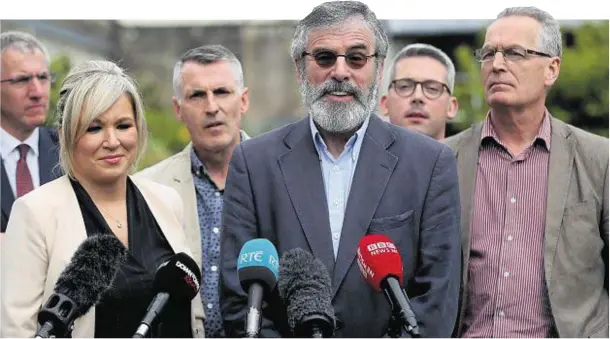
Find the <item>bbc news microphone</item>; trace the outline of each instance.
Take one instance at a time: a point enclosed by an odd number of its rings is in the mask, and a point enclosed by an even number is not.
[[[150,304],[133,338],[142,338],[147,336],[155,321],[159,319],[160,315],[169,301],[174,301],[183,302],[190,301],[199,293],[201,277],[201,273],[195,261],[186,253],[180,252],[171,257],[169,260],[159,266],[155,275],[153,286],[156,295]]]
[[[300,248],[295,248],[283,254],[280,265],[278,287],[280,295],[287,307],[287,313],[288,323],[295,337],[326,338],[334,336],[335,324],[335,315],[332,303],[332,289],[331,278],[325,265],[310,253]]]
[[[248,241],[243,245],[238,257],[237,266],[237,272],[241,287],[248,295],[248,308],[245,329],[247,338],[255,338],[259,337],[262,318],[262,302],[264,294],[269,293],[275,288],[278,280],[278,254],[276,248],[269,240],[260,238]]]
[[[405,292],[402,287],[403,281],[403,266],[401,256],[392,240],[386,236],[379,234],[372,234],[362,237],[359,243],[357,253],[357,262],[363,276],[370,285],[378,292],[383,291],[390,305],[393,315],[404,331],[414,337],[419,337],[419,330],[416,318]]]
[[[37,319],[40,326],[34,338],[70,337],[69,332],[71,332],[74,320],[83,315],[100,300],[101,296],[110,286],[120,265],[125,260],[126,249],[120,241],[113,235],[107,234],[103,235],[94,235],[89,237],[77,248],[70,262],[62,272],[57,281],[53,293],[38,313]]]

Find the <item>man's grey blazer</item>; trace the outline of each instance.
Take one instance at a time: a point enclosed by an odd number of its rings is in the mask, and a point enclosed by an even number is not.
[[[221,307],[228,336],[243,337],[248,296],[241,289],[236,269],[238,255],[243,244],[253,238],[267,238],[275,245],[280,256],[285,252],[295,248],[305,249],[321,260],[328,270],[332,283],[332,303],[338,319],[336,337],[380,337],[387,333],[391,310],[383,294],[375,292],[362,276],[357,264],[356,256],[358,241],[367,234],[382,234],[388,236],[396,245],[402,257],[404,268],[404,285],[424,337],[450,337],[457,313],[460,256],[459,231],[460,212],[457,170],[454,156],[449,147],[430,138],[388,123],[373,115],[365,133],[347,204],[337,259],[334,258],[324,184],[319,157],[314,145],[308,117],[242,143],[234,150],[227,179],[224,200],[221,248]],[[261,337],[292,336],[286,321],[286,308],[276,290],[265,296]]]

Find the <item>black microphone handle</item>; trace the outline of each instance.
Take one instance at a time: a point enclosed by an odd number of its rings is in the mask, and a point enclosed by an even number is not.
[[[159,292],[155,297],[149,306],[146,313],[145,317],[144,317],[132,338],[142,338],[147,336],[149,332],[154,321],[155,321],[166,305],[170,297],[170,294],[166,292]]]
[[[312,330],[311,338],[324,338],[323,332],[321,328],[317,325],[313,325]]]
[[[414,312],[412,310],[407,297],[398,280],[394,276],[389,276],[382,281],[382,286],[388,300],[392,306],[393,310],[392,310],[407,332],[413,336],[419,336],[419,331]]]
[[[263,296],[264,292],[263,288],[261,284],[257,282],[250,283],[248,290],[248,310],[245,329],[247,338],[258,338],[259,336],[261,321],[261,309]]]
[[[54,335],[53,330],[54,330],[54,326],[52,322],[50,321],[46,321],[39,329],[36,333],[35,338],[49,338]]]

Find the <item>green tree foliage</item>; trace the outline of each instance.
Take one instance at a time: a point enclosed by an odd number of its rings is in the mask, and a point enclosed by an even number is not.
[[[609,74],[608,62],[609,58],[609,28],[608,21],[601,22],[591,22],[563,32],[564,36],[563,56],[559,78],[549,92],[547,98],[547,107],[556,118],[599,135],[608,137],[609,96],[608,92]],[[466,45],[461,45],[455,50],[456,68],[461,72],[462,78],[456,79],[455,94],[458,99],[460,109],[457,117],[449,126],[449,133],[453,134],[469,127],[473,123],[484,118],[488,108],[484,98],[480,75],[480,64],[473,58],[473,47]],[[485,31],[477,35],[478,47],[483,44]],[[571,36],[574,43],[569,46],[566,45],[568,32]]]
[[[50,67],[51,72],[55,74],[55,80],[51,87],[49,110],[46,117],[45,125],[50,126],[55,126],[56,120],[56,109],[57,103],[59,96],[59,92],[61,88],[61,85],[65,78],[68,74],[71,67],[71,62],[69,56],[62,55],[52,59]]]
[[[573,30],[574,45],[569,48],[564,47],[561,69],[559,78],[549,93],[550,110],[561,119],[600,135],[608,136],[609,94],[608,90],[609,78],[609,25],[607,21],[595,25],[588,24]]]
[[[147,150],[138,166],[140,170],[158,162],[180,151],[191,140],[188,132],[183,123],[178,121],[173,111],[167,108],[169,104],[163,100],[158,87],[154,79],[143,75],[136,76],[143,99],[146,113],[146,118],[149,132],[149,144]],[[172,98],[167,98],[168,103]]]

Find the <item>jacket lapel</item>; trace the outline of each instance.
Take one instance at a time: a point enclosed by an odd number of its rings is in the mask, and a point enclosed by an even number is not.
[[[185,219],[184,230],[188,240],[193,256],[199,267],[203,267],[202,260],[201,236],[197,204],[197,200],[194,181],[191,171],[191,163],[190,154],[192,150],[192,143],[189,143],[180,154],[180,162],[172,171],[171,175],[173,182],[171,186],[175,188],[179,195],[183,198]]]
[[[64,203],[57,213],[57,230],[47,235],[53,238],[48,241],[53,244],[52,259],[49,264],[49,273],[45,289],[46,292],[43,298],[43,302],[46,302],[53,291],[57,280],[66,266],[70,263],[74,254],[80,245],[84,242],[87,237],[86,228],[80,207],[76,196],[67,176],[63,176],[58,179],[57,188],[54,193],[55,196],[64,198]],[[75,320],[75,330],[72,334],[73,337],[93,337],[95,325],[95,306],[93,306],[85,315]]]
[[[571,133],[564,124],[555,118],[551,119],[551,131],[552,133],[548,174],[548,184],[546,212],[544,263],[545,275],[547,283],[551,281],[552,266],[560,230],[565,207],[567,200],[575,152],[573,143],[570,137]]]
[[[471,229],[473,209],[473,200],[475,189],[476,178],[479,156],[480,141],[483,123],[479,122],[473,126],[469,135],[458,146],[456,152],[458,170],[458,177],[460,190],[461,212],[461,236],[463,263],[463,268],[462,283],[466,285],[471,242]]]
[[[309,116],[296,123],[293,129],[289,131],[284,140],[288,150],[280,155],[278,161],[288,193],[313,255],[323,262],[332,276],[334,269],[335,262],[328,215],[328,210],[325,192],[325,188],[318,154],[315,148],[309,124]]]
[[[391,132],[378,117],[372,114],[362,145],[358,161],[352,182],[346,208],[339,248],[333,277],[333,297],[335,296],[352,263],[356,256],[358,243],[366,233],[391,175],[399,159],[386,149],[395,141],[394,136]]]
[[[58,147],[56,142],[52,137],[51,133],[54,133],[46,128],[40,128],[39,147],[39,170],[40,186],[60,176],[61,175],[58,165]]]
[[[1,180],[0,184],[1,196],[1,203],[0,201],[2,213],[6,218],[7,222],[12,208],[15,198],[11,187],[8,178],[2,159],[0,159],[1,172],[0,177],[1,175],[0,181]]]
[[[457,325],[457,334],[461,333],[462,321],[466,307],[468,279],[468,266],[470,254],[471,240],[471,229],[476,178],[479,156],[480,141],[481,137],[483,122],[479,122],[471,126],[471,130],[460,140],[458,140],[454,150],[458,169],[458,177],[460,192],[461,214],[461,230],[462,272],[460,288],[460,306]]]

